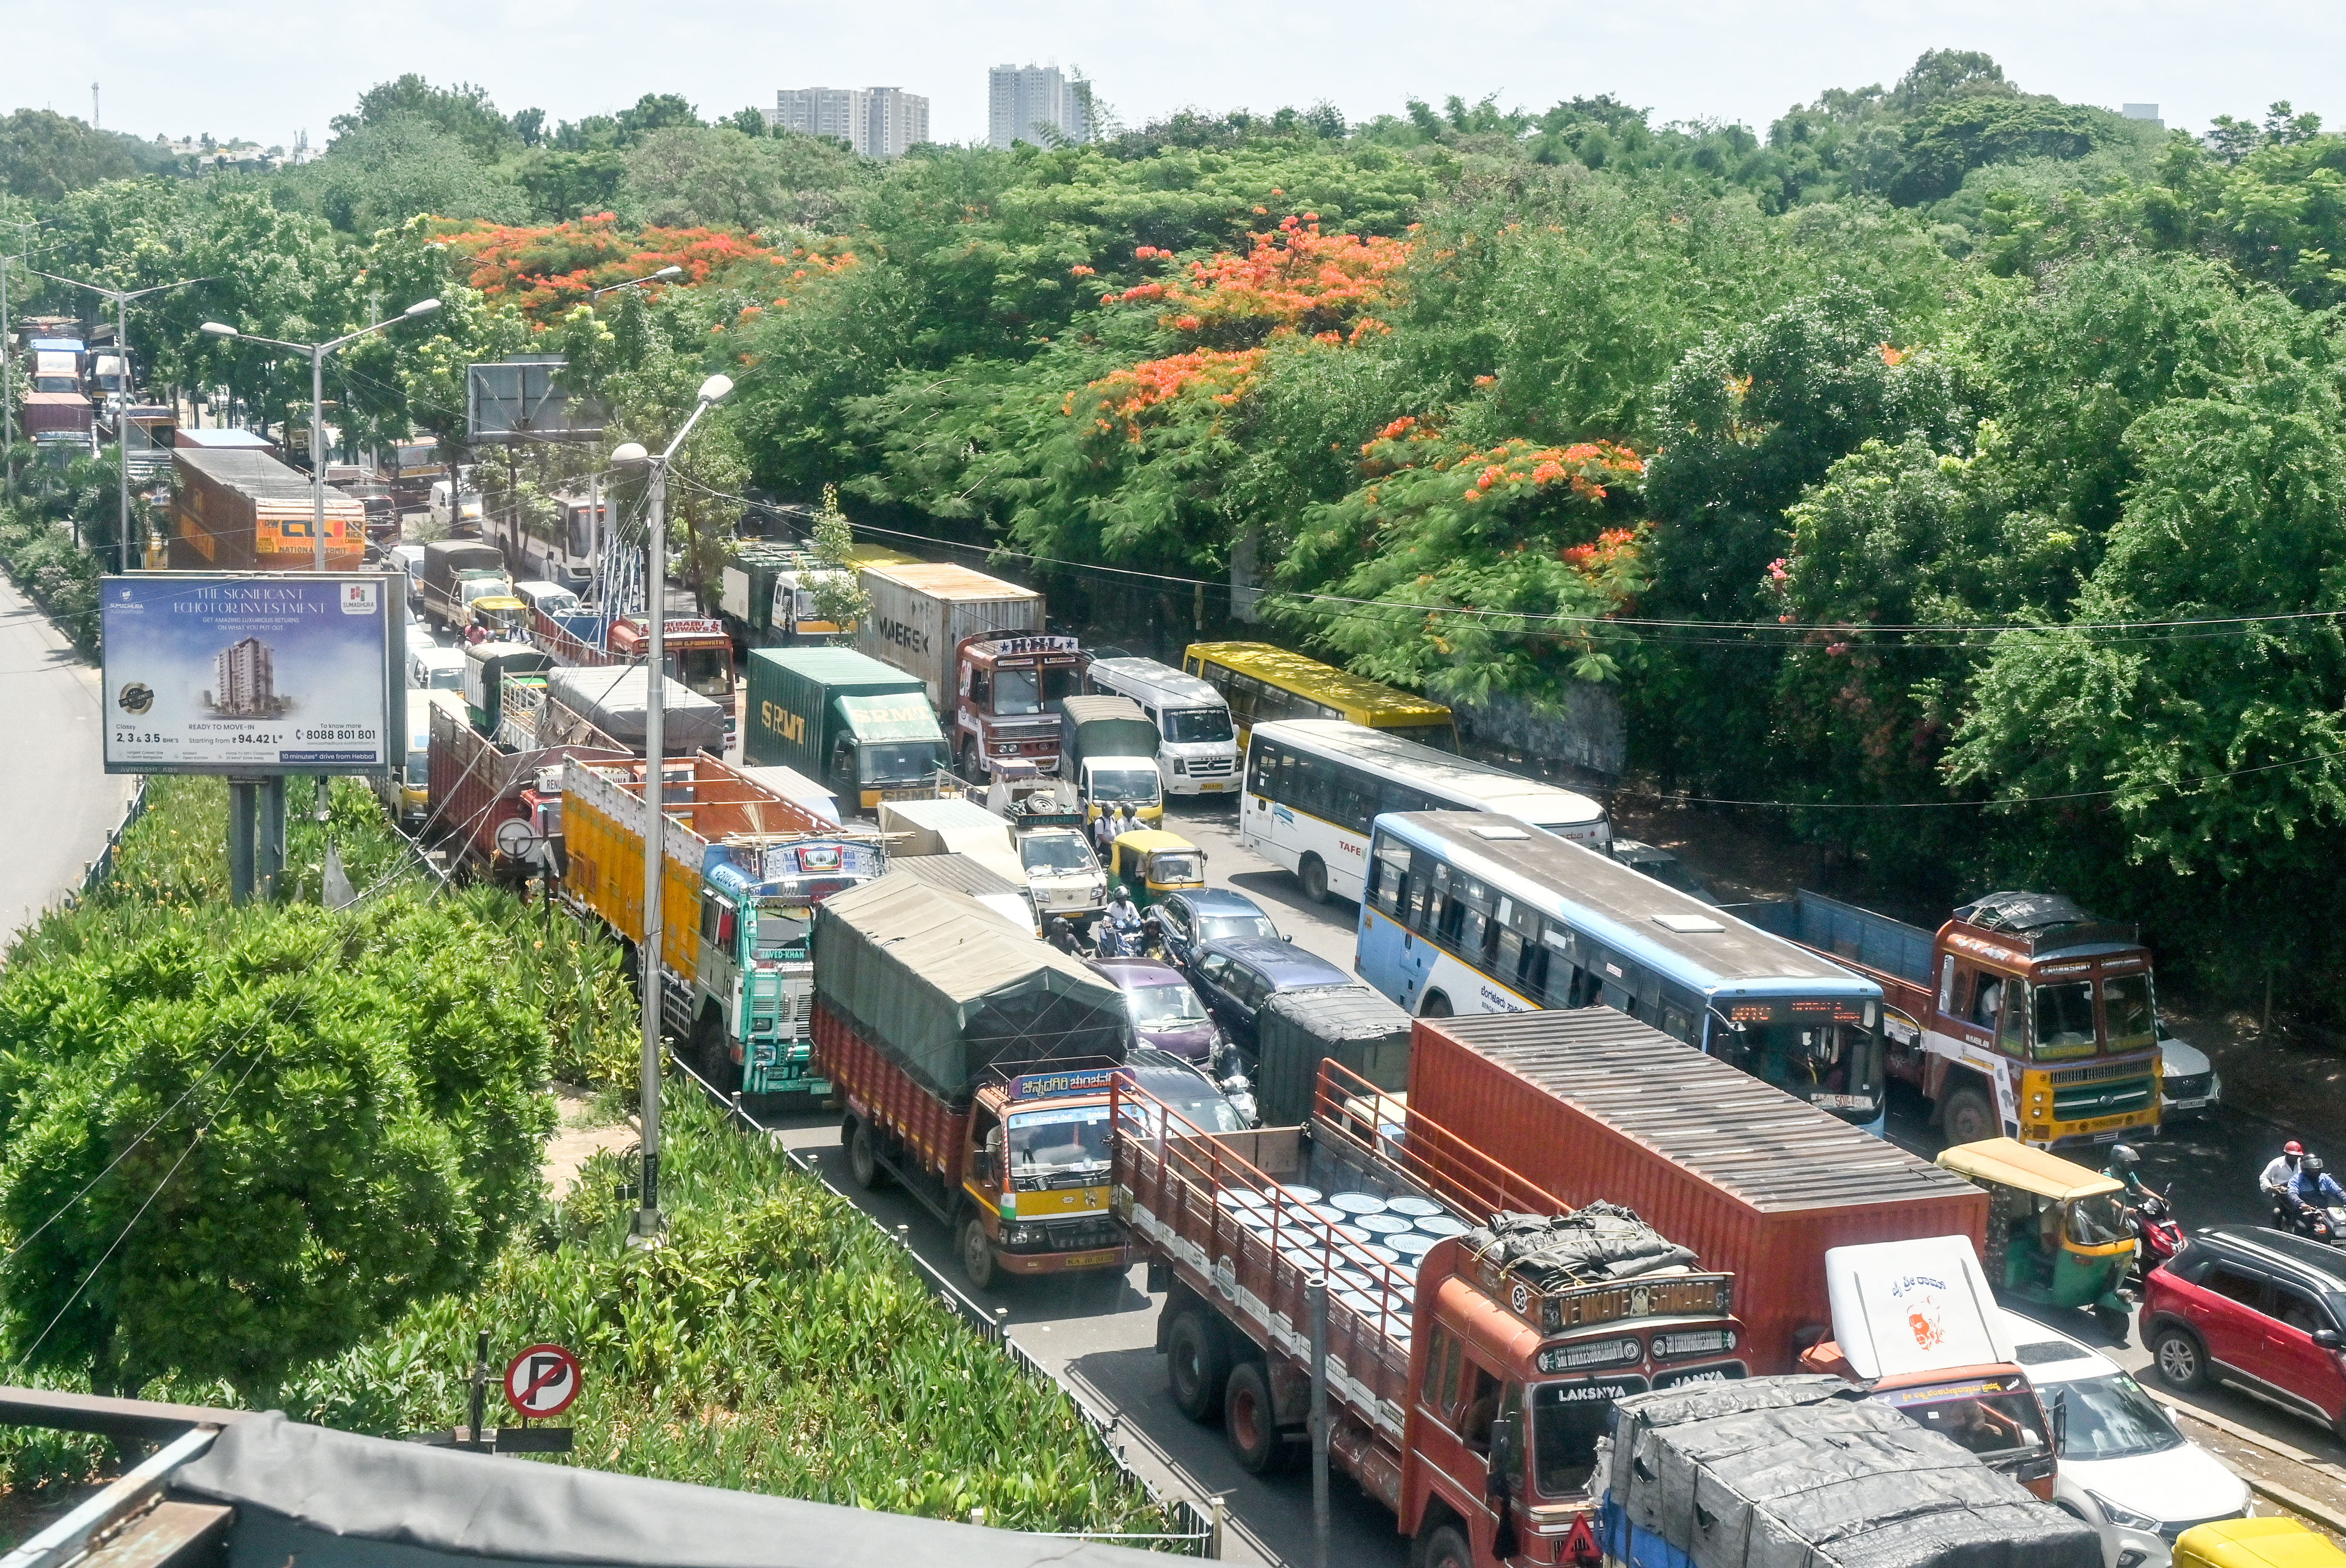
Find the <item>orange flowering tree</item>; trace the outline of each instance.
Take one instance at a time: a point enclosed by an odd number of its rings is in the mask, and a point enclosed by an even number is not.
[[[1505,690],[1538,704],[1558,704],[1569,681],[1615,677],[1630,639],[1604,626],[1645,587],[1644,534],[1635,511],[1646,464],[1633,450],[1606,441],[1548,446],[1518,437],[1486,446],[1451,438],[1427,421],[1403,415],[1384,427],[1361,447],[1362,484],[1339,502],[1315,509],[1280,566],[1280,581],[1327,596],[1274,602],[1278,615],[1309,632],[1360,672],[1454,699],[1478,701]]]
[[[555,321],[598,287],[648,276],[673,265],[684,270],[677,287],[714,282],[757,294],[786,298],[793,282],[856,263],[852,251],[827,254],[802,248],[777,249],[739,230],[709,228],[626,228],[609,211],[556,224],[531,226],[444,222],[434,225],[437,241],[471,265],[464,281],[492,300],[512,302],[539,324]]]
[[[1136,265],[1165,264],[1167,274],[1103,296],[1104,306],[1144,306],[1156,310],[1161,325],[1208,344],[1258,344],[1280,328],[1332,341],[1382,330],[1372,311],[1393,297],[1413,245],[1407,239],[1321,232],[1316,212],[1286,217],[1272,229],[1250,234],[1248,250],[1222,252],[1175,268],[1171,253],[1143,245],[1135,251]]]

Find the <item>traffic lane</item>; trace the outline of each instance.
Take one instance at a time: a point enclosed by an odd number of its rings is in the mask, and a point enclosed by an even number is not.
[[[1239,844],[1236,800],[1170,797],[1168,828],[1206,850],[1209,884],[1241,892],[1260,905],[1284,936],[1297,945],[1352,972],[1359,905],[1334,896],[1317,905],[1304,896],[1294,875]]]
[[[897,1185],[860,1190],[849,1174],[836,1118],[768,1118],[765,1125],[846,1195],[964,1293],[1003,1319],[1020,1346],[1137,1439],[1142,1449],[1127,1456],[1155,1484],[1198,1501],[1223,1492],[1235,1530],[1227,1560],[1270,1564],[1309,1563],[1311,1556],[1309,1471],[1267,1479],[1248,1475],[1232,1460],[1218,1428],[1191,1421],[1172,1404],[1156,1343],[1157,1316],[1164,1298],[1146,1291],[1146,1266],[1137,1264],[1123,1276],[1004,1280],[986,1291],[971,1289],[955,1256],[954,1238],[926,1208]],[[1391,1516],[1339,1472],[1331,1488],[1331,1560],[1401,1568],[1407,1553]]]
[[[117,824],[136,779],[102,774],[102,700],[99,677],[15,584],[0,575],[0,704],[19,750],[19,765],[0,772],[0,819],[11,825],[11,853],[0,862],[0,946],[65,893],[78,891],[86,868],[103,850],[107,833]]]

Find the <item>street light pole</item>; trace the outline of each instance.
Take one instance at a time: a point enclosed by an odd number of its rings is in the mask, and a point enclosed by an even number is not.
[[[671,265],[642,277],[589,289],[588,297],[590,304],[604,294],[620,290],[637,287],[647,283],[668,281],[684,277],[684,268],[675,265]]]
[[[305,355],[311,361],[312,388],[310,452],[312,473],[314,568],[322,573],[327,565],[322,400],[322,366],[326,356],[352,342],[405,321],[430,316],[442,307],[437,298],[418,301],[396,316],[320,344],[300,344],[249,333],[221,322],[204,322],[199,330],[212,336],[260,343]]]
[[[655,1242],[662,1226],[658,1199],[660,1131],[661,1064],[659,1056],[665,921],[662,901],[666,820],[663,809],[664,763],[664,609],[666,485],[669,463],[702,415],[733,389],[730,379],[720,374],[709,377],[701,385],[695,407],[663,453],[654,459],[639,443],[626,443],[613,453],[613,463],[631,467],[649,464],[646,596],[648,638],[644,804],[644,920],[638,954],[640,1024],[639,1095],[642,1135],[640,1189],[634,1234],[640,1242]]]

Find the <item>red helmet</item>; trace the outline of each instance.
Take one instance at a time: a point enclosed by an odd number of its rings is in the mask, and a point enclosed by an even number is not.
[[[2284,1145],[2283,1155],[2290,1156],[2301,1156],[2304,1151],[2301,1144],[2296,1140],[2290,1140]]]

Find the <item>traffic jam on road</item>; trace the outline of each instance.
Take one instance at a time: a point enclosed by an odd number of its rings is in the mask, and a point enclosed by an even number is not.
[[[1451,1563],[1706,1561],[1642,1477],[1743,1443],[1835,1500],[1801,1516],[1819,1562],[1846,1537],[1913,1534],[1912,1561],[2105,1564],[2214,1562],[2251,1513],[2325,1522],[2346,1491],[2276,1415],[2346,1431],[2346,1257],[2327,1245],[2346,1197],[2310,1156],[2284,1164],[2255,1222],[2186,1236],[2140,1160],[2172,1120],[2220,1114],[2221,1083],[2159,1020],[2150,952],[2133,929],[2051,893],[1992,891],[1924,929],[1815,892],[1728,904],[1676,856],[1616,835],[1598,800],[1467,755],[1440,706],[1262,644],[1192,644],[1177,667],[1055,634],[1031,589],[877,550],[844,567],[763,545],[729,569],[723,617],[666,625],[661,789],[670,802],[658,986],[670,1051],[1028,1332],[1056,1372],[1128,1423],[1172,1484],[1229,1496],[1236,1526],[1267,1561],[1294,1554],[1301,1470],[1350,1477],[1334,1527],[1362,1560]],[[441,855],[483,878],[540,881],[581,916],[642,941],[647,684],[640,623],[588,624],[544,583],[515,583],[493,545],[400,551],[445,651],[413,655],[404,814]],[[1890,1510],[1801,1455],[1861,1432],[1891,1471],[1944,1478]],[[1783,1521],[1783,1473],[1712,1469],[1721,1507]],[[860,574],[876,613],[857,627],[816,619],[806,593],[824,574]]]

